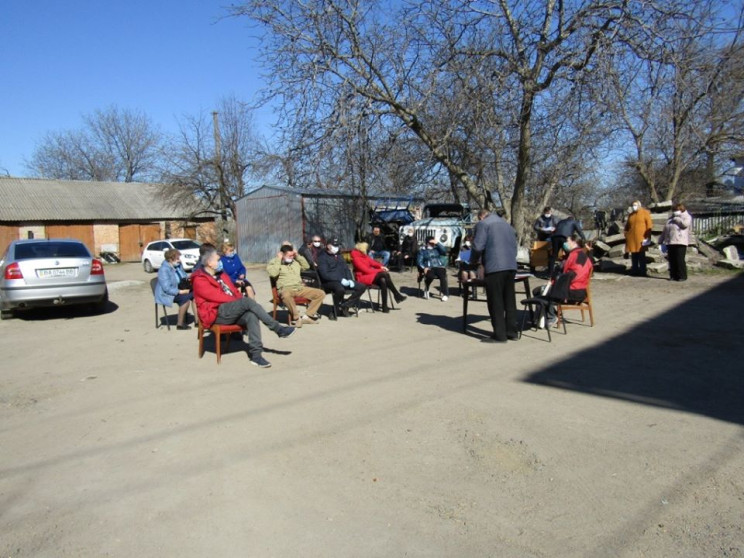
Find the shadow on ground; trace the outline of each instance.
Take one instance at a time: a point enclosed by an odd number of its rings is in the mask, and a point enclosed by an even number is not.
[[[744,348],[742,334],[742,320],[744,316],[744,273],[636,327],[593,348],[581,352],[526,377],[526,382],[684,411],[738,424],[744,424]],[[580,326],[569,324],[568,336],[579,335]],[[627,312],[633,312],[633,301],[629,299]]]

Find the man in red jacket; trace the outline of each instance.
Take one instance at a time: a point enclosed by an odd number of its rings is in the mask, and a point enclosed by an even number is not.
[[[226,274],[222,273],[220,257],[213,248],[203,254],[201,260],[203,267],[192,274],[191,279],[199,318],[204,327],[211,327],[214,323],[223,324],[239,324],[246,328],[249,337],[248,350],[251,364],[264,368],[272,366],[262,355],[263,349],[259,321],[263,323],[281,338],[286,338],[294,334],[295,328],[283,326],[275,320],[250,296],[243,297]]]

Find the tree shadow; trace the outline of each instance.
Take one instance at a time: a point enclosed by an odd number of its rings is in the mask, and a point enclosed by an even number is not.
[[[625,333],[527,376],[526,382],[690,412],[733,423],[744,424],[744,345],[742,341],[741,320],[744,315],[744,273],[654,318],[642,323]],[[568,324],[568,336],[581,334],[576,324]]]

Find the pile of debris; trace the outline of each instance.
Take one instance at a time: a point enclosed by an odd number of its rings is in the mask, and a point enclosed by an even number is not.
[[[593,241],[593,255],[597,261],[595,269],[604,272],[626,273],[631,267],[631,260],[625,252],[624,224],[618,220],[608,224],[607,232]],[[693,272],[711,268],[716,265],[730,269],[744,269],[744,261],[740,260],[736,246],[731,246],[723,249],[723,254],[714,245],[695,238],[691,233],[686,258],[688,271]],[[659,245],[659,239],[664,227],[671,215],[673,204],[671,200],[649,205],[653,225],[652,232],[652,243],[646,252],[647,269],[649,273],[661,275],[668,273],[668,262]]]

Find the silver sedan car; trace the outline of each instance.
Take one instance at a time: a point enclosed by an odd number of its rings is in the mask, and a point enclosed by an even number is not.
[[[108,294],[102,261],[92,257],[86,246],[82,242],[72,239],[36,239],[12,241],[0,261],[0,318],[5,319],[12,315],[13,310],[74,304],[88,304],[94,309],[103,310],[108,302]]]

